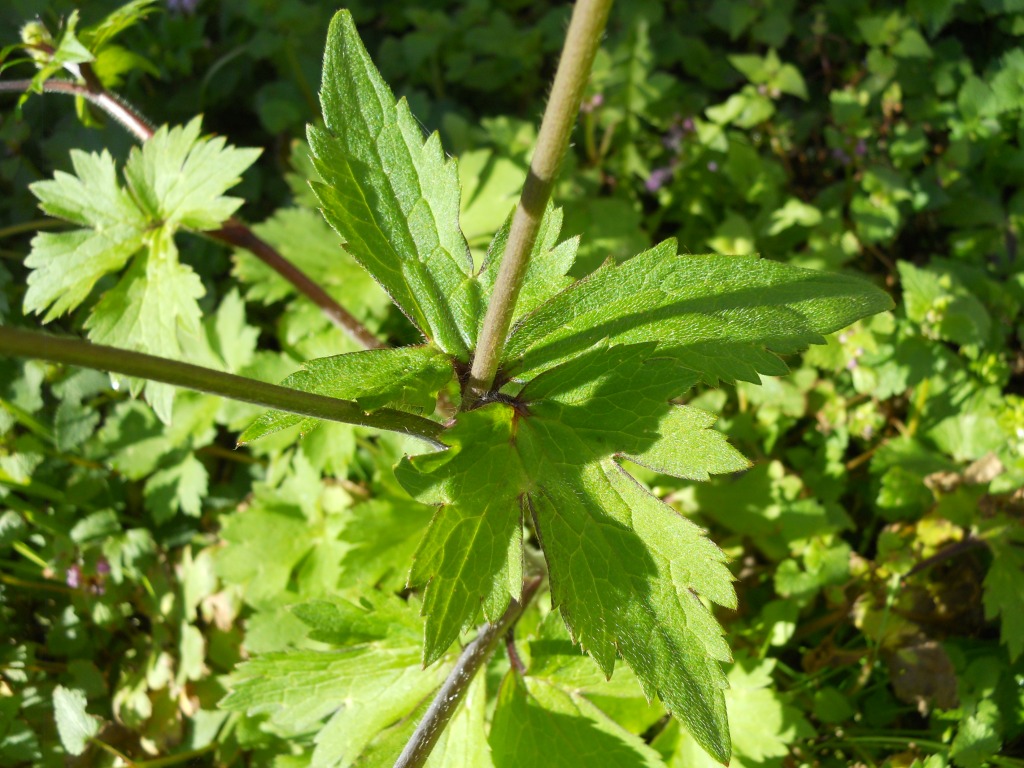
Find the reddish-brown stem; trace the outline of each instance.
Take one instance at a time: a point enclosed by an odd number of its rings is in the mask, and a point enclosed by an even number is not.
[[[327,317],[338,327],[347,333],[356,341],[370,350],[387,346],[377,338],[350,313],[339,304],[318,284],[238,219],[231,217],[220,230],[205,233],[210,236],[227,244],[246,249],[294,285],[299,291],[320,308]]]

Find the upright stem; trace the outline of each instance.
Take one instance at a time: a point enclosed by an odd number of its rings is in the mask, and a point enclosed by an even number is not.
[[[520,601],[513,600],[504,615],[498,622],[485,624],[477,636],[462,651],[457,662],[438,691],[412,736],[396,762],[393,768],[419,768],[424,765],[437,741],[464,697],[474,676],[491,656],[500,638],[511,629],[533,597],[542,582],[542,577],[534,577],[526,582]]]
[[[565,153],[591,69],[607,20],[613,0],[578,0],[574,9],[549,99],[543,118],[530,168],[513,221],[493,292],[478,340],[466,392],[466,402],[470,405],[491,389],[495,378],[515,307],[546,206],[550,198],[556,175]]]
[[[402,433],[413,436],[443,448],[439,440],[443,426],[427,419],[397,410],[381,409],[368,414],[357,403],[296,390],[173,360],[96,344],[73,338],[65,338],[0,325],[0,355],[32,358],[102,370],[161,382],[302,415]]]
[[[246,249],[295,286],[298,291],[316,304],[334,325],[346,333],[358,343],[369,349],[386,346],[319,285],[238,219],[232,217],[220,229],[204,233],[228,245]],[[42,86],[44,92],[79,96],[100,108],[143,143],[153,136],[153,127],[143,115],[129,104],[104,88],[89,65],[83,64],[76,67],[76,74],[84,80],[84,84],[52,78],[45,81]],[[0,92],[24,92],[31,87],[31,80],[0,81]]]

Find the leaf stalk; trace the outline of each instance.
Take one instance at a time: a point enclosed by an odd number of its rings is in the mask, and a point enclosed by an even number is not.
[[[152,380],[275,409],[317,418],[401,433],[423,440],[439,448],[446,447],[439,441],[444,426],[428,419],[393,409],[381,409],[367,413],[355,402],[313,394],[203,367],[159,357],[92,343],[79,339],[58,337],[39,332],[0,326],[0,354],[48,361],[113,372],[124,375]]]

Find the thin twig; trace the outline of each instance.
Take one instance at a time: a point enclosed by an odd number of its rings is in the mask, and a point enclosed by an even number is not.
[[[441,448],[446,447],[438,440],[444,428],[441,424],[415,415],[387,408],[367,413],[357,403],[300,391],[169,359],[92,343],[74,338],[62,337],[0,325],[0,354],[37,359],[101,370],[160,382],[302,415],[406,434],[423,440]]]
[[[321,287],[268,243],[257,236],[246,224],[235,218],[230,218],[221,229],[205,233],[213,238],[232,246],[246,249],[295,286],[297,290],[319,307],[335,326],[344,331],[358,343],[370,349],[386,346]],[[65,80],[50,78],[41,85],[44,92],[78,96],[87,100],[105,112],[142,143],[153,137],[154,131],[149,121],[136,109],[127,102],[104,88],[88,64],[80,64],[77,69],[85,84]],[[25,92],[32,86],[32,80],[0,81],[0,92]]]
[[[520,601],[513,600],[500,621],[484,625],[475,639],[466,645],[455,665],[438,691],[412,736],[396,762],[393,768],[420,768],[424,765],[437,741],[464,697],[473,678],[490,657],[499,639],[511,629],[533,597],[542,582],[542,577],[537,576],[530,579],[525,583]]]
[[[466,392],[464,408],[479,400],[493,385],[527,266],[554,183],[555,178],[568,147],[569,138],[576,121],[582,97],[607,20],[613,0],[578,0],[573,12],[529,171],[513,220],[497,278],[478,339]]]

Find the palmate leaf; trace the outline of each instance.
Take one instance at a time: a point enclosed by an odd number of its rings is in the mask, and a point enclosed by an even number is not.
[[[814,343],[824,343],[823,335],[845,327],[857,319],[892,307],[890,296],[860,278],[801,269],[751,256],[680,256],[672,239],[622,263],[602,267],[544,304],[514,327],[503,355],[503,375],[527,380],[605,339],[624,344],[658,339],[660,353],[673,356],[686,369],[689,380],[717,384],[719,380],[759,382],[758,374],[783,375],[789,370],[777,355],[795,353]]]
[[[350,13],[342,10],[332,20],[328,36],[321,95],[326,130],[310,126],[308,136],[316,170],[324,181],[312,183],[327,220],[346,241],[346,249],[376,278],[403,312],[438,347],[464,361],[476,337],[479,299],[471,278],[472,262],[469,249],[458,223],[460,189],[455,162],[445,157],[437,133],[426,139],[404,99],[397,103],[359,39]]]
[[[675,462],[688,473],[734,471],[748,464],[719,434],[708,431],[708,417],[680,418],[668,399],[678,386],[680,368],[673,360],[653,357],[655,344],[600,346],[538,378],[524,389],[516,404],[493,403],[461,415],[445,439],[451,447],[445,452],[411,458],[398,467],[399,478],[420,502],[442,504],[418,553],[410,582],[426,586],[425,611],[440,605],[442,631],[432,632],[428,613],[425,659],[441,654],[460,629],[474,622],[481,602],[488,617],[500,614],[521,583],[506,579],[520,559],[521,514],[529,513],[547,558],[553,597],[573,635],[610,675],[618,652],[628,661],[649,696],[659,695],[684,721],[702,745],[723,762],[728,757],[728,734],[722,690],[725,681],[717,662],[730,658],[719,627],[699,596],[731,607],[736,601],[722,553],[693,525],[640,487],[615,461],[616,456],[660,457],[659,442],[673,428],[684,441],[712,447],[703,462],[696,456]]]
[[[52,179],[30,185],[44,212],[82,227],[73,231],[37,234],[25,264],[31,269],[24,304],[25,312],[44,313],[45,323],[82,305],[103,276],[128,268],[92,309],[86,322],[91,341],[181,360],[199,332],[199,299],[205,291],[197,274],[180,260],[174,237],[179,228],[208,229],[216,228],[238,208],[242,200],[223,195],[258,156],[260,151],[226,146],[223,138],[202,138],[198,117],[184,127],[160,128],[146,144],[132,150],[124,170],[125,185],[120,184],[114,160],[108,153],[94,154],[72,151],[73,174],[57,172]],[[174,389],[151,381],[144,386],[151,404],[165,422],[170,416]],[[133,391],[140,391],[143,384],[132,382]]]

